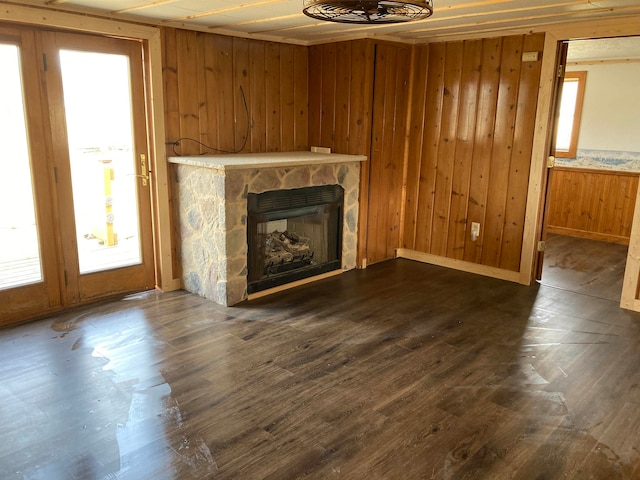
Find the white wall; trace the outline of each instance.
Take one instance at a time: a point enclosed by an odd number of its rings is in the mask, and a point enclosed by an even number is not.
[[[587,77],[580,133],[577,149],[606,150],[617,151],[640,152],[640,62],[591,65],[582,65],[567,67],[568,71],[587,70]]]

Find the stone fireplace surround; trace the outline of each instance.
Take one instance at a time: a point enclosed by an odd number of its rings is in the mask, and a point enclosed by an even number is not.
[[[229,307],[247,299],[247,194],[320,185],[341,185],[344,190],[344,205],[342,251],[342,270],[350,270],[356,267],[358,203],[360,162],[366,160],[366,156],[302,152],[272,152],[274,153],[170,157],[168,162],[175,164],[174,170],[180,238],[180,253],[183,289]]]

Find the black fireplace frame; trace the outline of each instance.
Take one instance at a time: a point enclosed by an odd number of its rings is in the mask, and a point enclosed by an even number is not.
[[[247,261],[247,292],[251,294],[321,274],[340,269],[342,265],[342,244],[344,201],[344,189],[339,185],[323,185],[302,188],[274,190],[261,193],[248,193],[247,202],[247,242],[248,246]],[[258,224],[271,221],[294,218],[320,213],[332,213],[336,219],[335,225],[331,225],[334,239],[328,247],[330,255],[336,258],[317,265],[309,265],[280,273],[264,275],[264,256],[251,247],[252,239],[258,238]]]

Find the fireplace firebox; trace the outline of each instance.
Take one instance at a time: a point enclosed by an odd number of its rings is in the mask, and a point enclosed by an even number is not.
[[[248,252],[247,293],[254,293],[341,268],[343,212],[344,189],[339,185],[326,185],[284,190],[279,190],[248,194],[247,205],[248,212],[247,229]]]

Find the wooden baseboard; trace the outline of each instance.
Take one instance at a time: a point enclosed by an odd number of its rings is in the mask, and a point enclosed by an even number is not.
[[[557,234],[594,240],[617,244],[624,245],[629,245],[630,238],[626,237],[602,233],[597,232],[593,232],[550,225],[547,225],[547,232]]]
[[[303,285],[320,280],[338,275],[343,273],[342,269],[332,271],[328,272],[318,275],[289,283],[258,292],[254,293],[248,295],[248,300],[252,300],[283,291],[292,288]]]
[[[528,285],[528,282],[524,282],[520,273],[503,269],[473,263],[439,256],[402,248],[396,249],[396,257],[408,259],[462,271],[513,282]]]

